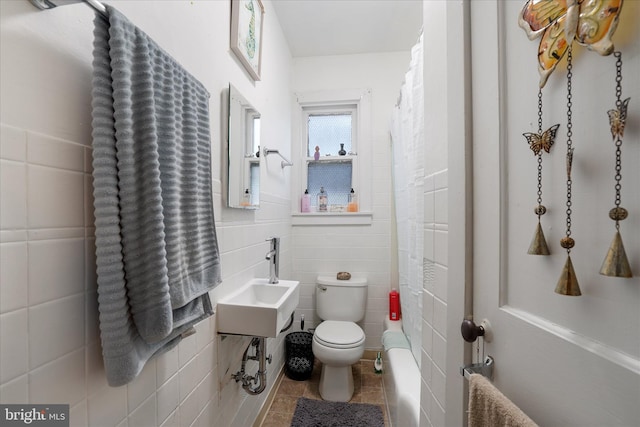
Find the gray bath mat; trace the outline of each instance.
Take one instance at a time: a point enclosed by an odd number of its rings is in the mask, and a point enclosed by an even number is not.
[[[380,407],[372,404],[356,403],[334,402],[319,400],[313,400],[302,397],[298,399],[291,425],[293,427],[384,427],[384,421],[382,411]]]

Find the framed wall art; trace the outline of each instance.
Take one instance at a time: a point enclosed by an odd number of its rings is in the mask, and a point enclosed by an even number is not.
[[[262,38],[263,29],[264,7],[261,0],[231,0],[231,34],[230,45],[231,49],[255,81],[260,80],[261,66]]]

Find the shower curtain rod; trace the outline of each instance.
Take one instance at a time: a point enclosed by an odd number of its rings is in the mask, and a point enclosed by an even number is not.
[[[107,15],[106,9],[103,4],[96,0],[29,0],[33,5],[39,9],[46,10],[61,6],[78,3],[84,3],[91,7],[98,12],[105,16]]]

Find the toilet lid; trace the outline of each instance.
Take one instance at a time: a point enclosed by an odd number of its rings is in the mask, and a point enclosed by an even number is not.
[[[362,329],[356,324],[352,322],[340,321],[323,321],[315,330],[314,337],[322,344],[329,347],[340,348],[352,348],[361,345],[365,339],[365,335]]]

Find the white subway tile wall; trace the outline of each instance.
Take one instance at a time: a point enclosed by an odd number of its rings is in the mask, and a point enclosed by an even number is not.
[[[2,352],[2,357],[0,360],[0,381],[4,383],[28,372],[28,320],[27,310],[23,309],[7,313],[0,316],[0,334],[2,337],[2,347],[8,349]]]
[[[214,316],[196,325],[196,334],[183,340],[178,346],[148,362],[139,376],[127,386],[112,388],[107,385],[102,359],[98,323],[97,287],[91,167],[91,149],[83,142],[67,141],[6,125],[0,125],[0,292],[0,403],[70,403],[71,426],[213,426],[242,425],[255,419],[269,389],[259,398],[251,398],[234,382],[219,386],[223,377],[238,370],[244,347],[234,349],[217,336]],[[289,200],[264,195],[260,212],[244,212],[221,208],[220,181],[214,181],[214,205],[219,243],[221,249],[224,282],[211,293],[213,301],[252,277],[267,276],[268,264],[262,261],[268,248],[263,240],[272,235],[280,235],[282,259],[287,260],[290,246]],[[268,340],[268,352],[274,355],[268,376],[268,387],[272,387],[284,358],[283,337]],[[291,262],[282,261],[281,276],[290,276]],[[224,373],[218,367],[218,360],[225,360]]]
[[[446,332],[447,316],[447,304],[446,300],[447,284],[448,230],[448,174],[446,169],[425,178],[425,222],[424,226],[425,242],[425,263],[429,265],[429,270],[433,272],[432,280],[425,280],[423,296],[422,363],[421,367],[422,381],[421,408],[421,425],[443,426],[445,413]]]
[[[42,365],[55,360],[72,351],[83,348],[85,343],[84,328],[85,323],[84,312],[85,297],[83,293],[59,299],[41,304],[30,306],[29,311],[29,353],[30,369],[34,369]]]
[[[0,160],[0,194],[2,195],[0,201],[0,227],[4,230],[18,230],[26,228],[27,214],[27,191],[26,164],[5,160]]]
[[[3,284],[0,287],[0,313],[5,313],[22,308],[26,308],[28,303],[28,288],[23,284],[27,283],[27,244],[23,242],[21,243],[8,243],[3,245],[0,254],[0,269],[2,273]]]

